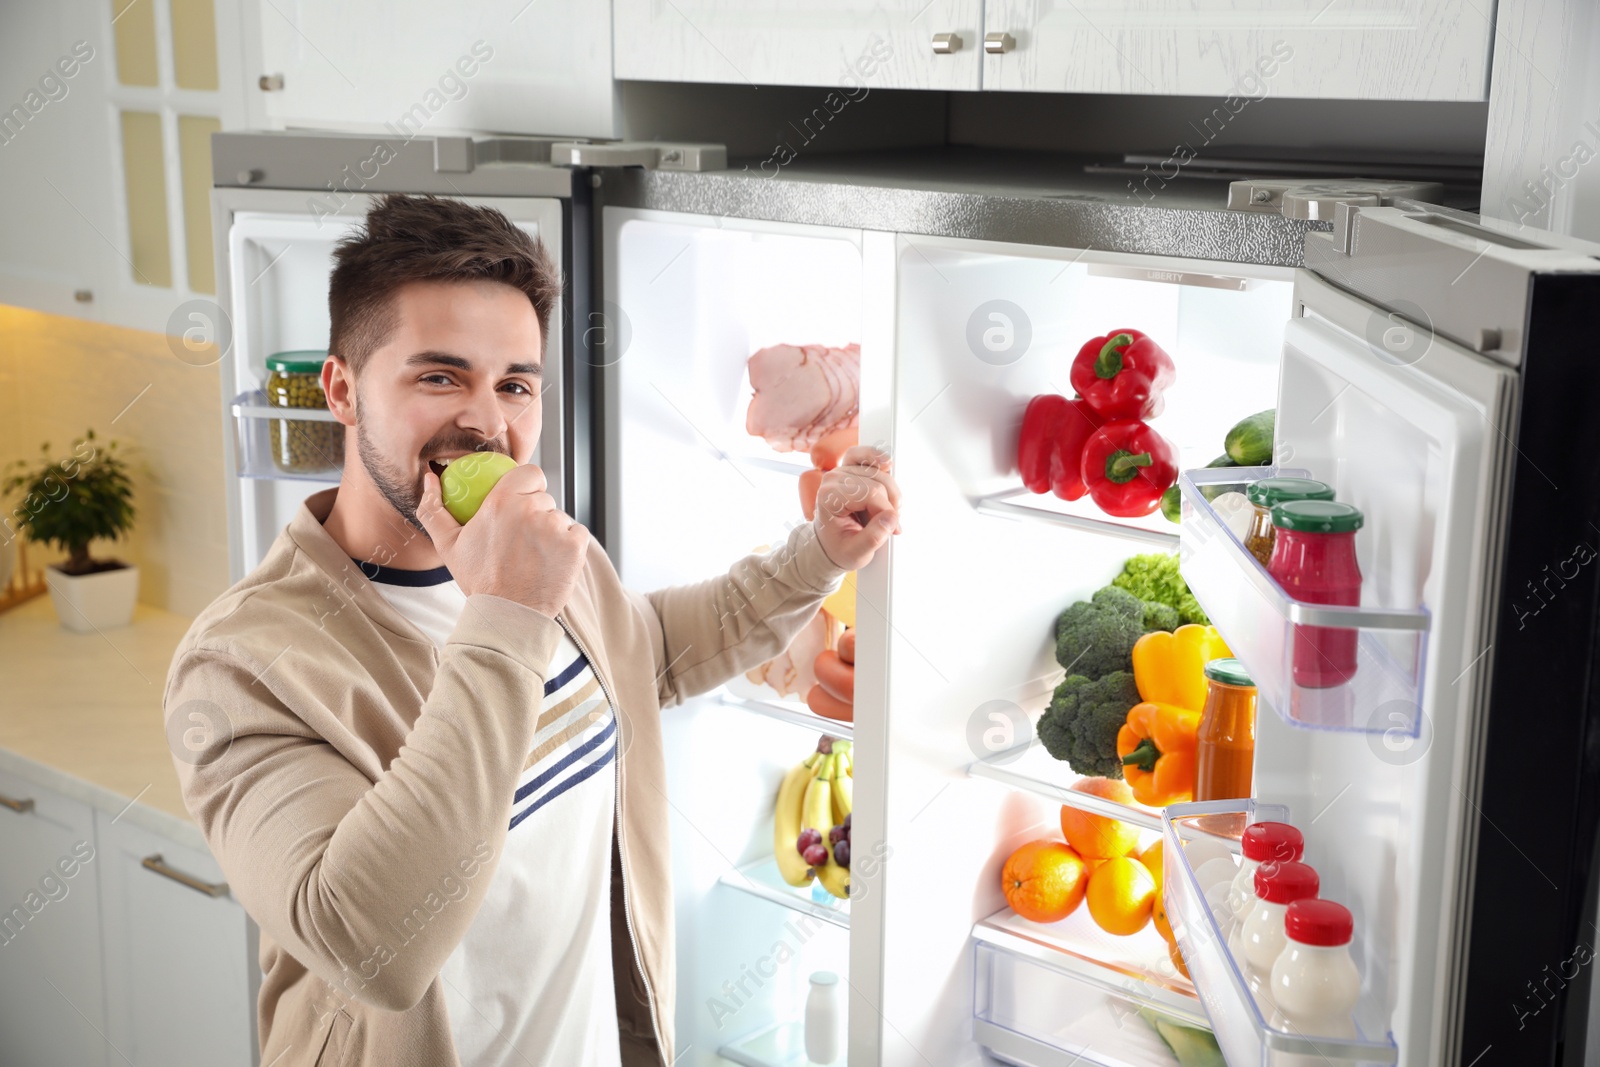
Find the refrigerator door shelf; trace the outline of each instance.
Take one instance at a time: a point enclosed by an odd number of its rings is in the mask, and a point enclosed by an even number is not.
[[[336,422],[337,418],[332,412],[324,408],[287,408],[271,405],[262,391],[256,390],[239,394],[231,405],[231,412],[238,418],[262,418]]]
[[[1026,791],[1050,801],[1129,823],[1151,833],[1150,840],[1162,830],[1160,811],[1140,805],[1125,804],[1071,789],[1074,783],[1086,777],[1075,772],[1068,763],[1055,759],[1034,739],[1027,744],[993,754],[968,766],[968,777],[989,779],[1009,788]]]
[[[730,691],[725,687],[719,698],[720,703],[791,724],[812,731],[828,734],[837,738],[853,739],[853,723],[830,719],[817,715],[802,703],[782,700],[746,697]]]
[[[1269,1026],[1246,985],[1242,964],[1231,955],[1216,913],[1202,889],[1186,850],[1192,843],[1205,842],[1208,858],[1219,844],[1236,858],[1240,851],[1239,838],[1247,824],[1261,820],[1290,821],[1288,807],[1245,800],[1227,800],[1170,806],[1164,813],[1164,890],[1169,918],[1180,950],[1227,1062],[1234,1067],[1257,1065],[1270,1067],[1288,1057],[1305,1057],[1304,1062],[1387,1064],[1398,1063],[1398,1049],[1388,1029],[1384,1009],[1372,996],[1372,983],[1366,983],[1353,1020],[1359,1034],[1383,1033],[1383,1037],[1342,1039],[1286,1032]],[[1373,952],[1359,922],[1351,954],[1360,968]]]
[[[1179,475],[1183,504],[1180,566],[1185,581],[1235,655],[1244,663],[1257,687],[1259,701],[1272,707],[1287,722],[1300,727],[1416,737],[1420,729],[1428,633],[1432,620],[1426,608],[1402,609],[1314,604],[1291,598],[1269,574],[1203,493],[1202,488],[1241,492],[1250,482],[1277,475],[1309,476],[1307,471],[1261,467],[1190,470]],[[1301,626],[1354,631],[1357,635],[1357,671],[1347,682],[1322,689],[1296,684],[1292,675],[1296,641],[1305,639]]]
[[[1102,534],[1136,542],[1150,549],[1172,551],[1178,548],[1179,538],[1176,527],[1158,511],[1142,518],[1122,519],[1105,515],[1087,498],[1069,502],[1050,494],[1034,494],[1024,486],[969,498],[977,512],[1002,518],[1045,522],[1069,529]]]
[[[1174,1067],[1178,1062],[1151,1024],[1139,1014],[1144,1009],[1191,1028],[1210,1029],[1196,999],[1092,962],[1082,961],[987,925],[988,920],[974,928],[974,1040],[1002,1061],[1032,1067]]]
[[[816,918],[848,931],[850,923],[849,901],[833,897],[824,890],[815,893],[816,885],[801,887],[792,886],[783,880],[772,857],[769,856],[733,869],[721,876],[718,883],[769,902]]]
[[[250,479],[281,480],[320,483],[334,485],[339,483],[342,473],[343,451],[329,449],[325,429],[330,421],[336,423],[328,412],[308,410],[304,419],[297,413],[286,418],[287,412],[294,409],[270,408],[261,401],[261,412],[273,412],[271,416],[256,413],[253,403],[234,403],[233,408],[237,447],[238,477]],[[279,432],[273,428],[281,425],[290,438],[301,435],[303,453],[308,456],[321,456],[316,469],[287,469],[279,463],[274,443]]]

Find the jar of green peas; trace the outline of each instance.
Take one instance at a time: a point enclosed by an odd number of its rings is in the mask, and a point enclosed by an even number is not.
[[[273,462],[278,469],[293,474],[318,473],[341,468],[343,464],[344,425],[332,420],[320,381],[320,372],[328,353],[320,350],[297,350],[277,353],[265,360],[268,376],[265,392],[269,406],[300,410],[302,414],[269,420],[269,440]]]

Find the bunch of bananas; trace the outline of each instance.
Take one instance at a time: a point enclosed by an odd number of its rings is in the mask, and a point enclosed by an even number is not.
[[[774,850],[777,866],[785,881],[794,886],[807,886],[816,878],[835,898],[849,897],[850,833],[853,791],[852,743],[824,735],[813,752],[787,773],[778,792],[774,822]]]

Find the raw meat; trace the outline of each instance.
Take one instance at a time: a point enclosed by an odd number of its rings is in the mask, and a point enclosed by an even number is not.
[[[748,359],[748,371],[754,394],[747,413],[746,428],[750,434],[762,437],[776,452],[808,451],[828,433],[858,425],[860,346],[854,342],[840,349],[819,345],[775,345],[756,351]]]

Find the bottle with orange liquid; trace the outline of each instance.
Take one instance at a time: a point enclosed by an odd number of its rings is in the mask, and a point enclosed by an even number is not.
[[[1246,798],[1252,797],[1256,699],[1256,688],[1239,660],[1232,657],[1208,661],[1204,669],[1208,690],[1197,735],[1197,765],[1194,801]]]

